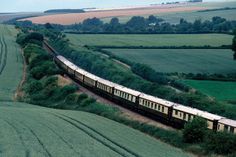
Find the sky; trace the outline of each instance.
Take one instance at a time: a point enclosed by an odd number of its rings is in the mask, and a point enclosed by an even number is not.
[[[104,8],[125,7],[129,7],[142,5],[157,4],[164,2],[177,1],[178,0],[174,0],[0,0],[1,1],[2,1],[0,5],[0,12],[27,12],[44,11],[50,9],[59,9],[63,8],[70,9],[75,9],[81,8],[94,7],[103,9]],[[218,0],[204,0],[207,1],[220,1]],[[179,0],[178,1],[185,1],[183,0]]]

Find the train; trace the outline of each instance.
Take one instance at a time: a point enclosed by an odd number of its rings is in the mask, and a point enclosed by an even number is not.
[[[217,115],[194,108],[189,107],[166,100],[143,93],[123,86],[113,82],[106,80],[91,73],[79,67],[61,55],[56,51],[46,42],[44,42],[45,46],[53,53],[55,63],[67,73],[71,78],[90,89],[102,96],[107,98],[125,107],[136,111],[153,118],[178,128],[183,128],[186,123],[190,121],[197,116],[204,118],[207,122],[208,126],[208,129],[215,131],[224,131],[236,134],[236,121],[227,118],[222,116]]]

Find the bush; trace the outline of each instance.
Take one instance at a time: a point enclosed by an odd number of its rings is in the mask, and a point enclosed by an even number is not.
[[[32,94],[39,91],[43,89],[43,86],[41,82],[39,81],[33,81],[27,85],[26,90],[27,93]]]
[[[207,128],[207,124],[206,120],[202,119],[204,118],[197,117],[195,118],[191,121],[185,124],[183,132],[183,140],[188,143],[196,143],[201,142],[203,141],[206,134]]]
[[[236,153],[236,135],[230,133],[224,132],[218,132],[216,133],[210,132],[207,137],[206,140],[205,145],[204,149],[205,148],[207,152],[214,152],[214,153],[226,155],[227,154]]]

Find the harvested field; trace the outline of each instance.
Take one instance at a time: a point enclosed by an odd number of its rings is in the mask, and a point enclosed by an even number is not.
[[[144,15],[148,15],[166,13],[170,13],[191,11],[204,10],[208,8],[204,7],[197,7],[189,5],[170,5],[166,6],[147,7],[143,8],[127,9],[107,10],[101,11],[97,11],[82,13],[66,14],[52,15],[37,17],[23,19],[20,21],[28,20],[32,21],[34,23],[43,24],[47,23],[51,23],[67,25],[77,23],[79,23],[88,18],[94,18],[92,17],[103,18],[114,17],[131,16]]]
[[[165,156],[172,157],[186,157],[191,156],[182,151],[148,136],[138,131],[108,119],[89,113],[77,111],[67,111],[50,109],[21,103],[1,103],[0,106],[0,156],[7,156],[11,157],[13,156],[54,157],[118,157],[122,156],[131,157],[161,157]]]

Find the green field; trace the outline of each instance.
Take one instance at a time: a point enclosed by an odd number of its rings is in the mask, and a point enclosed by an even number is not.
[[[105,49],[118,56],[129,60],[137,63],[141,63],[149,65],[154,69],[159,72],[172,73],[172,72],[187,73],[218,73],[220,74],[235,73],[236,69],[236,63],[233,59],[233,53],[231,50],[201,49]]]
[[[96,46],[150,46],[185,46],[201,46],[208,45],[212,46],[231,45],[233,36],[229,35],[221,34],[177,34],[172,35],[168,34],[164,35],[157,34],[147,35],[129,35],[125,34],[119,35],[103,35],[83,34],[79,35],[73,34],[67,34],[67,36],[74,45],[78,45],[83,46],[83,45]]]
[[[149,136],[123,125],[99,116],[93,114],[77,111],[67,111],[50,109],[19,103],[1,103],[0,106],[0,156],[13,157],[17,156],[21,157],[26,156],[39,157],[43,156],[50,157],[117,157],[122,156],[133,157],[187,157],[188,155],[180,150],[172,147]]]
[[[216,98],[216,99],[224,101],[232,101],[236,102],[236,82],[211,81],[207,81],[191,80],[184,80],[183,82],[192,87],[202,92],[203,93]]]
[[[22,75],[23,64],[20,47],[19,47],[15,41],[16,40],[17,30],[12,26],[10,26],[0,25],[0,101],[7,101],[12,100],[15,91],[21,79]]]
[[[213,16],[219,16],[228,20],[236,20],[236,10],[222,10],[220,11],[203,12],[191,11],[179,12],[169,13],[165,13],[155,14],[155,16],[162,18],[168,22],[173,23],[179,23],[180,19],[183,18],[191,22],[197,19],[207,20],[211,20]],[[236,7],[236,1],[228,1],[230,2],[206,3],[201,3],[191,4],[194,6],[199,7],[203,7],[211,9],[215,8],[219,8],[232,7],[232,8]],[[127,16],[125,17],[118,17],[121,23],[126,23],[132,17]],[[105,22],[110,22],[111,18],[110,17],[108,18],[103,18],[102,20]],[[150,15],[144,15],[144,17],[148,17]]]

